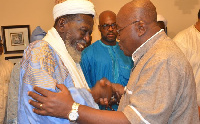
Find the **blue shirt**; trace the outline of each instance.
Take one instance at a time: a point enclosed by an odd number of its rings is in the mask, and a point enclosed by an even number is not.
[[[106,78],[113,83],[118,83],[124,86],[126,86],[128,82],[131,70],[131,69],[133,66],[133,62],[131,58],[124,55],[123,51],[122,50],[121,51],[117,41],[116,46],[112,46],[106,45],[100,40],[99,40],[92,44],[88,47],[83,50],[80,64],[87,82],[89,87],[91,88],[95,86],[96,82],[104,77]]]

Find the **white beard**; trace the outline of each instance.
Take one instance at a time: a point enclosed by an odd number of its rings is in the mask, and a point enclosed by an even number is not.
[[[81,59],[81,52],[77,50],[75,45],[73,46],[70,44],[68,40],[66,41],[65,42],[66,48],[68,52],[72,58],[75,62],[75,63],[79,63]]]

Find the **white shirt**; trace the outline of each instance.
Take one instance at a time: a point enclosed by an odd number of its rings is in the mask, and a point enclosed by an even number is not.
[[[200,106],[200,32],[196,29],[194,25],[193,25],[188,28],[178,33],[173,39],[179,48],[182,50],[186,57],[189,61],[193,69],[194,76],[195,78],[196,86],[197,98],[198,106]]]

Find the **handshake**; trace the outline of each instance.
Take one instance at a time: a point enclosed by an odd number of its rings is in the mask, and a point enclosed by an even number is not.
[[[56,93],[39,87],[34,87],[34,90],[39,93],[37,93],[30,91],[27,94],[35,100],[29,100],[29,104],[30,104],[34,107],[33,112],[37,113],[36,114],[48,116],[53,116],[61,118],[68,118],[67,115],[68,113],[71,109],[74,102],[74,101],[67,87],[63,84],[59,84],[55,85],[60,89],[60,92]],[[93,98],[96,103],[103,105],[112,109],[111,106],[114,104],[118,104],[120,100],[120,99],[124,92],[124,88],[122,85],[114,83],[112,83],[108,80],[105,78],[100,79],[102,80],[97,81],[95,86],[91,89],[90,90],[90,94],[91,92]]]
[[[112,83],[108,80],[106,78],[102,78],[99,82],[98,80],[96,84],[91,90],[91,93],[96,103],[103,105],[105,105],[107,109],[108,107],[112,110],[113,110],[111,106],[115,104],[119,104],[121,96],[123,95],[124,91],[124,87],[121,85],[120,84]]]

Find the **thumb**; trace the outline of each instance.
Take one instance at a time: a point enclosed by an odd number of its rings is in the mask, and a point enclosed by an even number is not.
[[[111,82],[106,78],[105,77],[100,80],[100,85],[104,87],[105,86],[111,86]]]
[[[104,82],[106,81],[103,77],[100,81],[100,86],[103,86],[104,87],[106,83]]]

